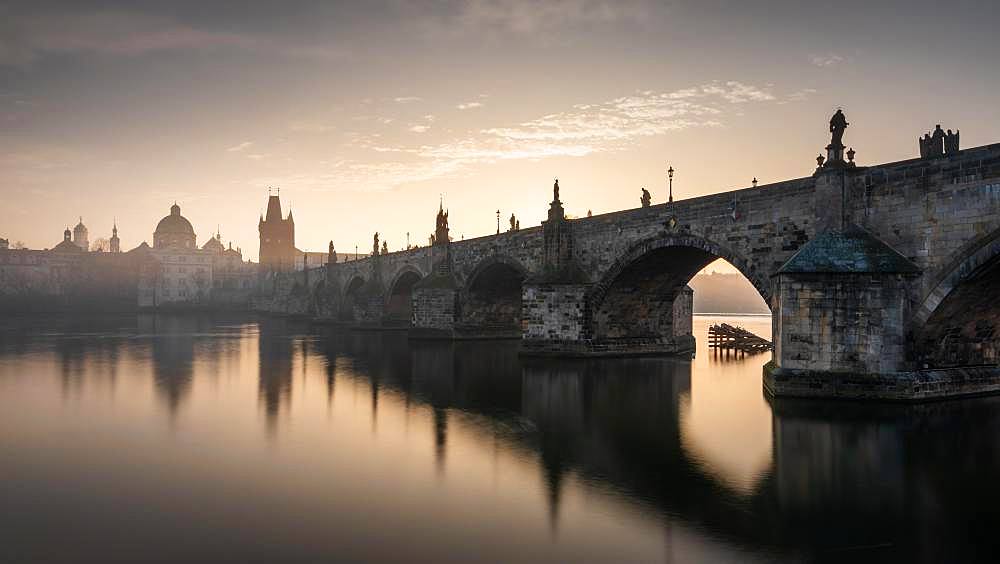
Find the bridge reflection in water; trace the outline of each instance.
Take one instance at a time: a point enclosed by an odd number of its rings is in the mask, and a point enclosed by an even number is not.
[[[215,557],[245,561],[341,559],[520,560],[609,560],[902,559],[928,562],[989,560],[997,549],[994,531],[1000,519],[995,478],[1000,467],[1000,398],[906,406],[766,400],[759,389],[759,368],[767,355],[727,361],[703,352],[693,360],[647,358],[556,361],[519,359],[513,342],[408,342],[403,334],[321,331],[288,321],[157,316],[82,326],[44,325],[0,332],[0,453],[10,487],[0,560],[184,560]],[[52,542],[51,524],[73,522]],[[702,340],[708,321],[695,321],[695,331]]]

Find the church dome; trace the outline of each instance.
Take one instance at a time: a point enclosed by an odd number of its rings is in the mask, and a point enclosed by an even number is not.
[[[170,209],[169,215],[160,220],[154,232],[154,247],[158,248],[172,246],[191,248],[195,247],[195,234],[192,225],[185,217],[180,214],[180,207],[175,203]]]

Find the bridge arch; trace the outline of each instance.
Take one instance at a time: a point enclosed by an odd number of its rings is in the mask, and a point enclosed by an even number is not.
[[[387,322],[395,324],[410,324],[412,315],[412,293],[414,285],[425,276],[419,269],[412,265],[405,265],[396,272],[386,290],[385,317]]]
[[[338,300],[340,296],[340,289],[336,282],[326,279],[320,279],[314,286],[311,292],[310,308],[310,314],[320,317],[330,317],[336,309]]]
[[[340,315],[341,319],[346,320],[353,320],[355,316],[354,312],[355,306],[360,305],[359,301],[366,282],[365,278],[358,274],[354,274],[349,279],[347,283],[344,287],[344,292],[341,300]]]
[[[494,334],[498,336],[520,336],[521,326],[521,312],[522,286],[529,273],[528,268],[512,257],[500,253],[481,260],[466,278],[460,302],[459,325],[466,327],[475,327],[480,334]]]
[[[724,259],[748,279],[768,305],[771,306],[771,288],[768,274],[758,272],[749,260],[728,248],[706,238],[692,234],[677,234],[649,238],[635,243],[629,250],[613,263],[591,290],[591,301],[602,301],[611,284],[628,268],[649,253],[662,249],[676,247],[686,247],[700,250],[712,256],[712,260],[719,258]]]
[[[666,234],[646,239],[633,245],[602,275],[589,292],[589,335],[596,343],[615,342],[627,347],[676,346],[680,350],[690,346],[692,297],[687,285],[693,276],[718,258],[726,260],[747,278],[770,307],[771,296],[770,284],[745,257],[711,240],[692,234]]]
[[[932,287],[920,301],[911,318],[912,356],[919,364],[935,367],[948,366],[967,366],[985,364],[1000,364],[1000,228],[966,246],[958,255],[936,278]]]

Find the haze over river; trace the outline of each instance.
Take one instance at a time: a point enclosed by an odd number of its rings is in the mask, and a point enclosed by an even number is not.
[[[767,400],[761,389],[761,368],[771,355],[721,358],[706,347],[707,327],[722,320],[770,336],[770,317],[694,317],[698,349],[694,359],[531,360],[517,357],[517,341],[440,342],[408,341],[403,332],[348,332],[288,320],[222,315],[144,315],[121,317],[3,319],[0,329],[0,562],[75,562],[560,561],[997,561],[1000,534],[1000,398],[987,398],[913,406]]]

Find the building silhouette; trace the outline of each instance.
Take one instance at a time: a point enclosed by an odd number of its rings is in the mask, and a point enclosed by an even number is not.
[[[174,203],[169,214],[159,221],[153,234],[153,245],[143,242],[131,250],[123,251],[116,221],[113,225],[106,252],[101,249],[89,250],[89,234],[81,219],[74,229],[66,228],[61,241],[50,249],[10,248],[9,244],[0,245],[0,311],[131,311],[149,308],[205,308],[246,309],[257,286],[257,264],[243,260],[241,249],[224,246],[218,232],[199,249],[193,226],[180,212],[180,206]]]
[[[82,222],[82,218],[81,216],[78,223],[73,230],[73,243],[84,251],[89,251],[89,232],[85,225]]]
[[[109,241],[109,251],[112,253],[121,253],[120,240],[118,236],[118,232],[116,222],[113,224],[112,235]]]
[[[171,207],[169,215],[160,220],[154,232],[154,242],[153,247],[157,249],[173,248],[178,249],[196,249],[196,235],[190,222],[181,214],[179,205],[175,202]]]
[[[269,195],[266,215],[260,217],[259,226],[260,252],[259,256],[261,269],[267,271],[290,271],[295,269],[296,257],[301,253],[295,247],[294,220],[290,209],[287,218],[282,218],[282,214],[280,200],[278,195]]]

